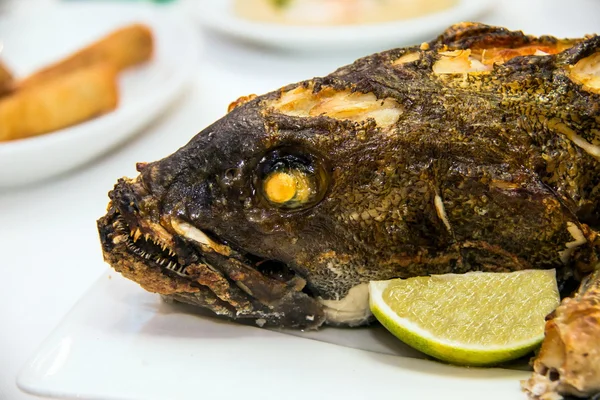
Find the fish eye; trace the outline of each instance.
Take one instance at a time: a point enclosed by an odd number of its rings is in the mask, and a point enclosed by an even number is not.
[[[324,196],[327,190],[328,177],[323,162],[313,155],[290,149],[279,149],[270,153],[260,161],[257,179],[257,186],[259,194],[272,207],[288,210],[306,209],[318,203]]]
[[[270,174],[265,180],[263,184],[263,191],[268,200],[274,203],[281,204],[294,202],[300,204],[304,203],[310,198],[312,183],[309,176],[303,172],[298,170],[291,170],[289,171],[277,171]]]

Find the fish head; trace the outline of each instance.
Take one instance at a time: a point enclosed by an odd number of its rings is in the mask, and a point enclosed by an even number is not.
[[[122,178],[108,195],[111,199],[107,215],[98,221],[105,258],[115,268],[147,289],[185,301],[213,301],[212,310],[221,314],[235,314],[275,323],[277,312],[295,320],[286,325],[313,326],[323,322],[327,301],[336,302],[344,299],[352,287],[361,286],[352,292],[363,299],[357,321],[363,322],[369,315],[366,299],[366,281],[354,272],[366,256],[366,248],[346,223],[351,213],[340,216],[339,208],[343,198],[352,202],[360,186],[360,201],[367,204],[370,197],[378,197],[376,185],[365,186],[366,181],[374,178],[372,171],[386,169],[376,139],[366,140],[368,130],[379,129],[377,119],[383,119],[386,126],[398,115],[397,105],[376,99],[374,95],[366,95],[339,88],[315,90],[314,82],[305,82],[234,106],[226,116],[201,132],[173,155],[156,162],[137,164],[139,174],[135,179]],[[291,115],[303,112],[306,100],[332,103],[321,107],[334,114],[339,103],[354,102],[359,113],[375,113],[352,119],[322,115]],[[361,141],[347,140],[349,135],[361,136]],[[297,315],[290,311],[293,302]],[[375,184],[384,185],[380,178]],[[190,296],[203,299],[190,300]]]

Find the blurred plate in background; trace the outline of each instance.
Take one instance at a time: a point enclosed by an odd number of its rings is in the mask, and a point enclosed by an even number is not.
[[[135,22],[147,24],[152,30],[155,38],[155,51],[153,59],[149,63],[126,70],[119,77],[120,100],[117,110],[74,126],[35,137],[0,143],[0,188],[33,183],[72,170],[110,150],[142,129],[159,116],[180,94],[191,77],[197,64],[199,48],[197,34],[189,23],[165,9],[151,6],[113,3],[58,3],[51,7],[30,9],[0,16],[0,38],[3,43],[2,58],[16,75],[22,77],[45,65],[63,57],[120,27]]]
[[[278,49],[301,51],[337,51],[350,50],[379,51],[390,48],[413,44],[432,39],[449,26],[458,22],[475,20],[491,6],[492,0],[458,0],[455,5],[442,11],[424,15],[420,17],[376,24],[323,26],[304,26],[257,22],[245,19],[235,14],[232,0],[188,0],[186,4],[190,11],[204,27],[241,40]]]

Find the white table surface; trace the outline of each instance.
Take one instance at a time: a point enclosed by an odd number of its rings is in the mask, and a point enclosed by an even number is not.
[[[325,74],[362,54],[289,55],[247,46],[199,30],[198,34],[204,45],[197,75],[187,91],[162,118],[116,151],[68,175],[30,187],[0,191],[0,378],[0,399],[31,399],[35,397],[20,392],[15,385],[15,375],[42,341],[86,290],[108,268],[103,262],[95,224],[95,220],[104,213],[107,202],[107,192],[119,176],[135,174],[135,162],[156,160],[173,152],[209,123],[223,115],[229,103],[242,95],[269,91],[287,83]],[[575,36],[600,31],[600,1],[594,0],[501,0],[493,11],[480,19],[484,22],[494,23],[536,34],[550,33],[560,36]],[[10,5],[16,7],[51,6],[52,0],[11,0]],[[185,6],[177,3],[167,6],[176,10]]]

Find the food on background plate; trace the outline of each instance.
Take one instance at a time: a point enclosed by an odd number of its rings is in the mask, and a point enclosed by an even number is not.
[[[18,88],[24,88],[34,86],[47,80],[59,77],[85,67],[101,63],[111,63],[119,72],[127,68],[147,61],[151,58],[153,51],[153,39],[151,31],[146,25],[134,24],[118,29],[92,44],[87,46],[62,60],[55,63],[36,72],[18,83]]]
[[[193,304],[233,320],[269,326],[315,329],[324,324],[354,326],[370,323],[368,282],[431,275],[554,269],[563,300],[555,315],[556,326],[568,327],[569,351],[580,356],[576,367],[569,363],[548,373],[551,381],[567,379],[570,373],[578,373],[577,391],[588,395],[599,391],[597,342],[572,340],[584,329],[568,320],[575,311],[595,316],[600,308],[600,293],[592,289],[577,309],[568,306],[572,289],[595,270],[600,253],[600,182],[600,97],[597,84],[600,35],[562,41],[548,36],[536,37],[498,27],[465,23],[454,25],[430,42],[367,56],[326,76],[289,85],[273,92],[236,101],[226,116],[207,127],[177,152],[159,161],[137,164],[138,177],[120,179],[111,192],[107,214],[97,221],[105,260],[119,273],[167,299]],[[600,321],[591,318],[584,334],[600,337]],[[556,385],[543,396],[564,393],[564,386]],[[585,287],[598,287],[600,277],[596,273]]]
[[[8,141],[42,134],[78,123],[114,110],[117,106],[118,102],[117,71],[111,63],[94,64],[17,91],[11,95],[0,98],[0,141]]]
[[[13,82],[13,77],[9,69],[0,61],[0,96],[5,94],[12,90],[13,85],[14,81]]]
[[[67,57],[20,80],[12,80],[9,72],[0,66],[0,96],[3,88],[3,74],[7,94],[0,99],[0,142],[31,137],[51,132],[83,122],[116,109],[119,100],[118,85],[118,73],[129,67],[148,61],[153,54],[153,39],[151,30],[142,24],[133,24],[118,29],[103,38]]]
[[[235,14],[245,19],[261,22],[295,25],[346,25],[369,24],[409,19],[445,10],[454,6],[458,0],[235,0],[234,5]]]
[[[559,305],[560,299],[554,270],[523,270],[508,273],[478,272],[469,272],[465,274],[449,274],[369,282],[370,307],[374,315],[387,329],[404,342],[428,355],[450,363],[469,366],[491,366],[519,358],[538,348],[544,337],[545,317]]]

